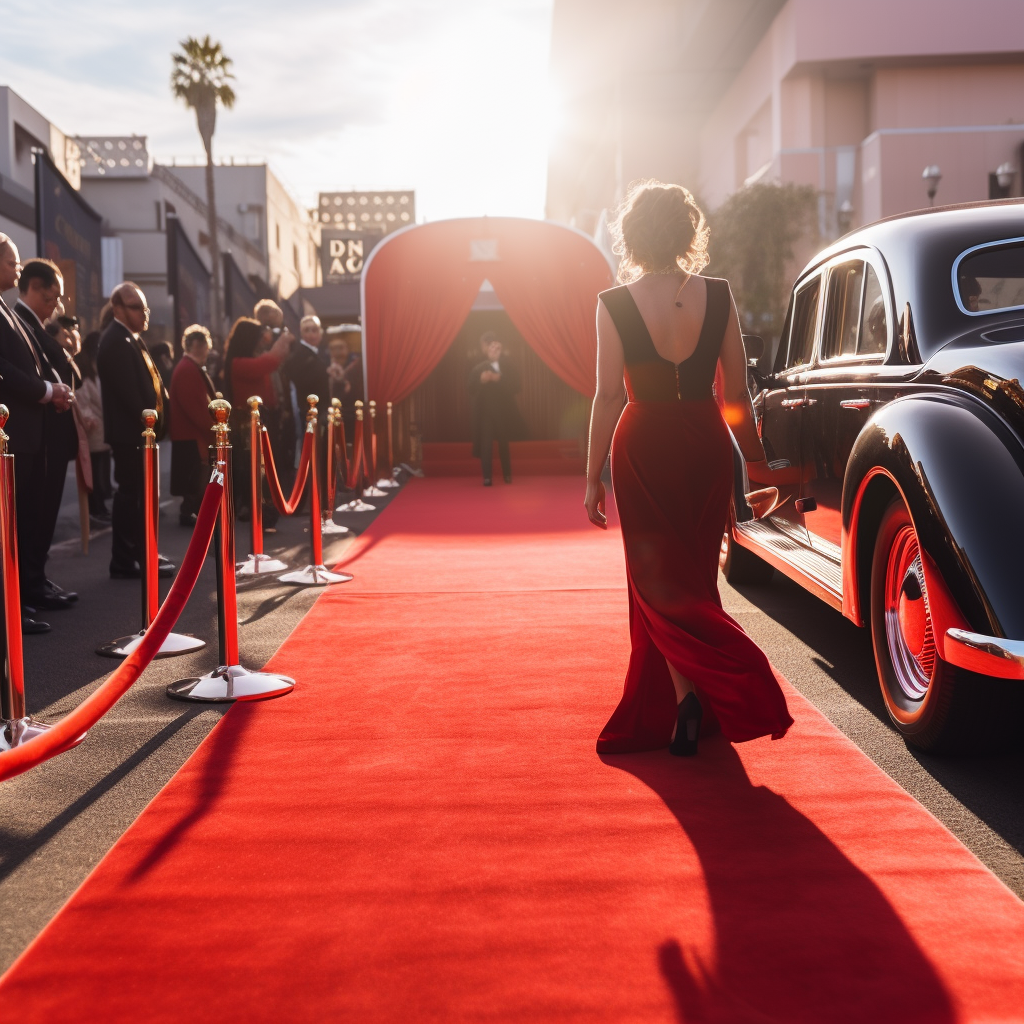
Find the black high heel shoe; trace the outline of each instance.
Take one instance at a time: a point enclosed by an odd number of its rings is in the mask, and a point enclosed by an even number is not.
[[[702,707],[695,693],[689,692],[678,706],[678,711],[676,735],[669,748],[671,754],[677,756],[696,756],[698,748],[698,741],[703,711]]]

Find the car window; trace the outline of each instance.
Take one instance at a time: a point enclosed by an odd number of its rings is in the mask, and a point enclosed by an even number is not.
[[[789,346],[784,368],[789,368],[810,363],[812,357],[821,280],[819,276],[797,293],[794,306]]]
[[[871,265],[867,263],[864,285],[860,333],[857,351],[859,355],[885,354],[888,341],[888,327],[886,310],[879,278]]]
[[[1011,242],[987,246],[963,254],[957,262],[955,283],[961,308],[972,315],[1024,307],[1024,244],[1018,239]]]
[[[822,358],[827,359],[857,355],[858,341],[861,319],[861,304],[863,289],[865,263],[861,260],[852,260],[833,267],[829,274],[826,310],[822,339]]]

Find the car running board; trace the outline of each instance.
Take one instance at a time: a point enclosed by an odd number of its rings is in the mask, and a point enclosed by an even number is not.
[[[737,543],[751,551],[837,610],[842,611],[842,569],[839,561],[789,536],[767,520],[741,522],[734,525],[734,535]]]

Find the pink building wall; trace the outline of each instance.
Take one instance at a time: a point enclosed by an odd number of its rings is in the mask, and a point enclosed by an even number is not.
[[[747,180],[771,180],[812,185],[820,194],[819,225],[825,236],[839,233],[838,209],[845,199],[852,205],[851,226],[928,204],[920,173],[927,164],[938,164],[943,172],[936,203],[954,203],[988,198],[989,173],[1007,161],[1017,168],[1013,194],[1022,194],[1021,163],[1024,134],[1024,2],[1018,0],[876,0],[788,0],[720,101],[700,134],[694,188],[714,208]]]

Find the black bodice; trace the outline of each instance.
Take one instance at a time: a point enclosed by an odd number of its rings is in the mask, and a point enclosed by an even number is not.
[[[722,342],[730,310],[729,285],[724,279],[705,278],[707,294],[705,317],[697,344],[691,356],[677,365],[658,355],[649,331],[627,286],[620,286],[600,293],[599,298],[605,305],[614,322],[622,343],[625,362],[625,383],[629,401],[664,401],[703,400],[713,396],[712,390]]]

